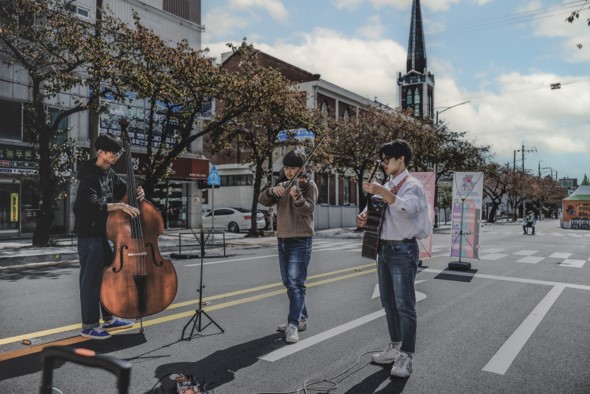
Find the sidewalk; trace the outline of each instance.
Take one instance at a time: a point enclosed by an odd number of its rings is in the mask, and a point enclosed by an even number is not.
[[[22,239],[0,240],[0,267],[13,267],[31,264],[50,264],[69,263],[78,261],[77,246],[77,237],[71,238],[58,238],[58,246],[44,247],[33,247],[30,239]],[[170,229],[157,239],[160,252],[165,255],[179,251],[179,235],[181,239],[183,252],[198,250],[198,239],[200,239],[200,229],[194,229],[194,236],[190,229]],[[276,245],[276,236],[270,236],[255,238],[246,237],[246,233],[233,233],[225,232],[226,248],[239,247],[257,247],[265,245]],[[344,238],[359,239],[363,237],[363,232],[355,232],[355,227],[317,230],[314,238]],[[434,232],[450,232],[450,225],[442,225]]]

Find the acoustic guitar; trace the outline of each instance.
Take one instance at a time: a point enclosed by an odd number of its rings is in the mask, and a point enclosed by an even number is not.
[[[376,259],[377,256],[379,239],[381,228],[382,220],[385,210],[386,204],[384,204],[381,198],[370,194],[367,194],[367,219],[365,223],[362,247],[361,256],[372,259]],[[377,161],[368,181],[368,182],[372,182],[375,175],[380,165],[380,161]]]

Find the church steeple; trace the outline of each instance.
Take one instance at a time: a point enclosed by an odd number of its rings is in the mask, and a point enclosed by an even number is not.
[[[408,49],[407,66],[406,72],[413,70],[423,73],[427,66],[425,40],[424,39],[423,24],[422,20],[421,9],[419,0],[414,0],[413,2],[411,20]]]
[[[434,75],[427,68],[426,49],[424,37],[420,0],[413,0],[408,49],[407,66],[406,74],[402,76],[400,71],[398,79],[400,106],[403,109],[411,109],[415,117],[420,118],[427,118],[434,119]]]

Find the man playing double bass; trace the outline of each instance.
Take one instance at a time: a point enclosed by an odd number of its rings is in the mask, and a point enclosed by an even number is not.
[[[111,337],[108,331],[125,328],[133,326],[133,321],[125,320],[115,317],[103,307],[100,301],[100,291],[104,268],[112,263],[113,257],[113,252],[107,239],[106,230],[106,223],[109,212],[121,210],[132,217],[137,217],[140,213],[138,209],[123,203],[115,202],[122,199],[127,189],[127,183],[118,176],[111,167],[117,162],[122,152],[122,144],[113,134],[105,134],[96,138],[94,145],[97,152],[97,157],[83,163],[77,177],[80,182],[73,210],[75,215],[75,232],[78,238],[78,250],[80,265],[80,276],[79,280],[82,322],[81,336],[96,339],[107,339]],[[140,185],[137,189],[138,200],[142,200],[145,194]],[[104,323],[101,327],[99,321],[101,312]]]
[[[385,173],[391,177],[385,185],[374,182],[364,182],[362,187],[365,192],[382,197],[385,206],[379,238],[377,265],[381,303],[385,310],[390,342],[383,352],[373,355],[371,360],[378,364],[393,364],[391,375],[397,377],[409,377],[412,371],[412,355],[415,349],[416,333],[416,303],[414,285],[418,265],[419,251],[417,240],[427,238],[433,228],[429,218],[426,198],[421,183],[409,174],[407,167],[412,157],[412,149],[405,140],[395,140],[383,145],[380,151],[380,157]],[[357,216],[357,226],[365,227],[368,215],[364,212]]]

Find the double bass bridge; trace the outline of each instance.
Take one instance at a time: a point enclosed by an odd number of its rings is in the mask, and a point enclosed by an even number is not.
[[[137,253],[128,253],[127,256],[130,257],[143,256],[147,256],[147,252],[139,252]]]

